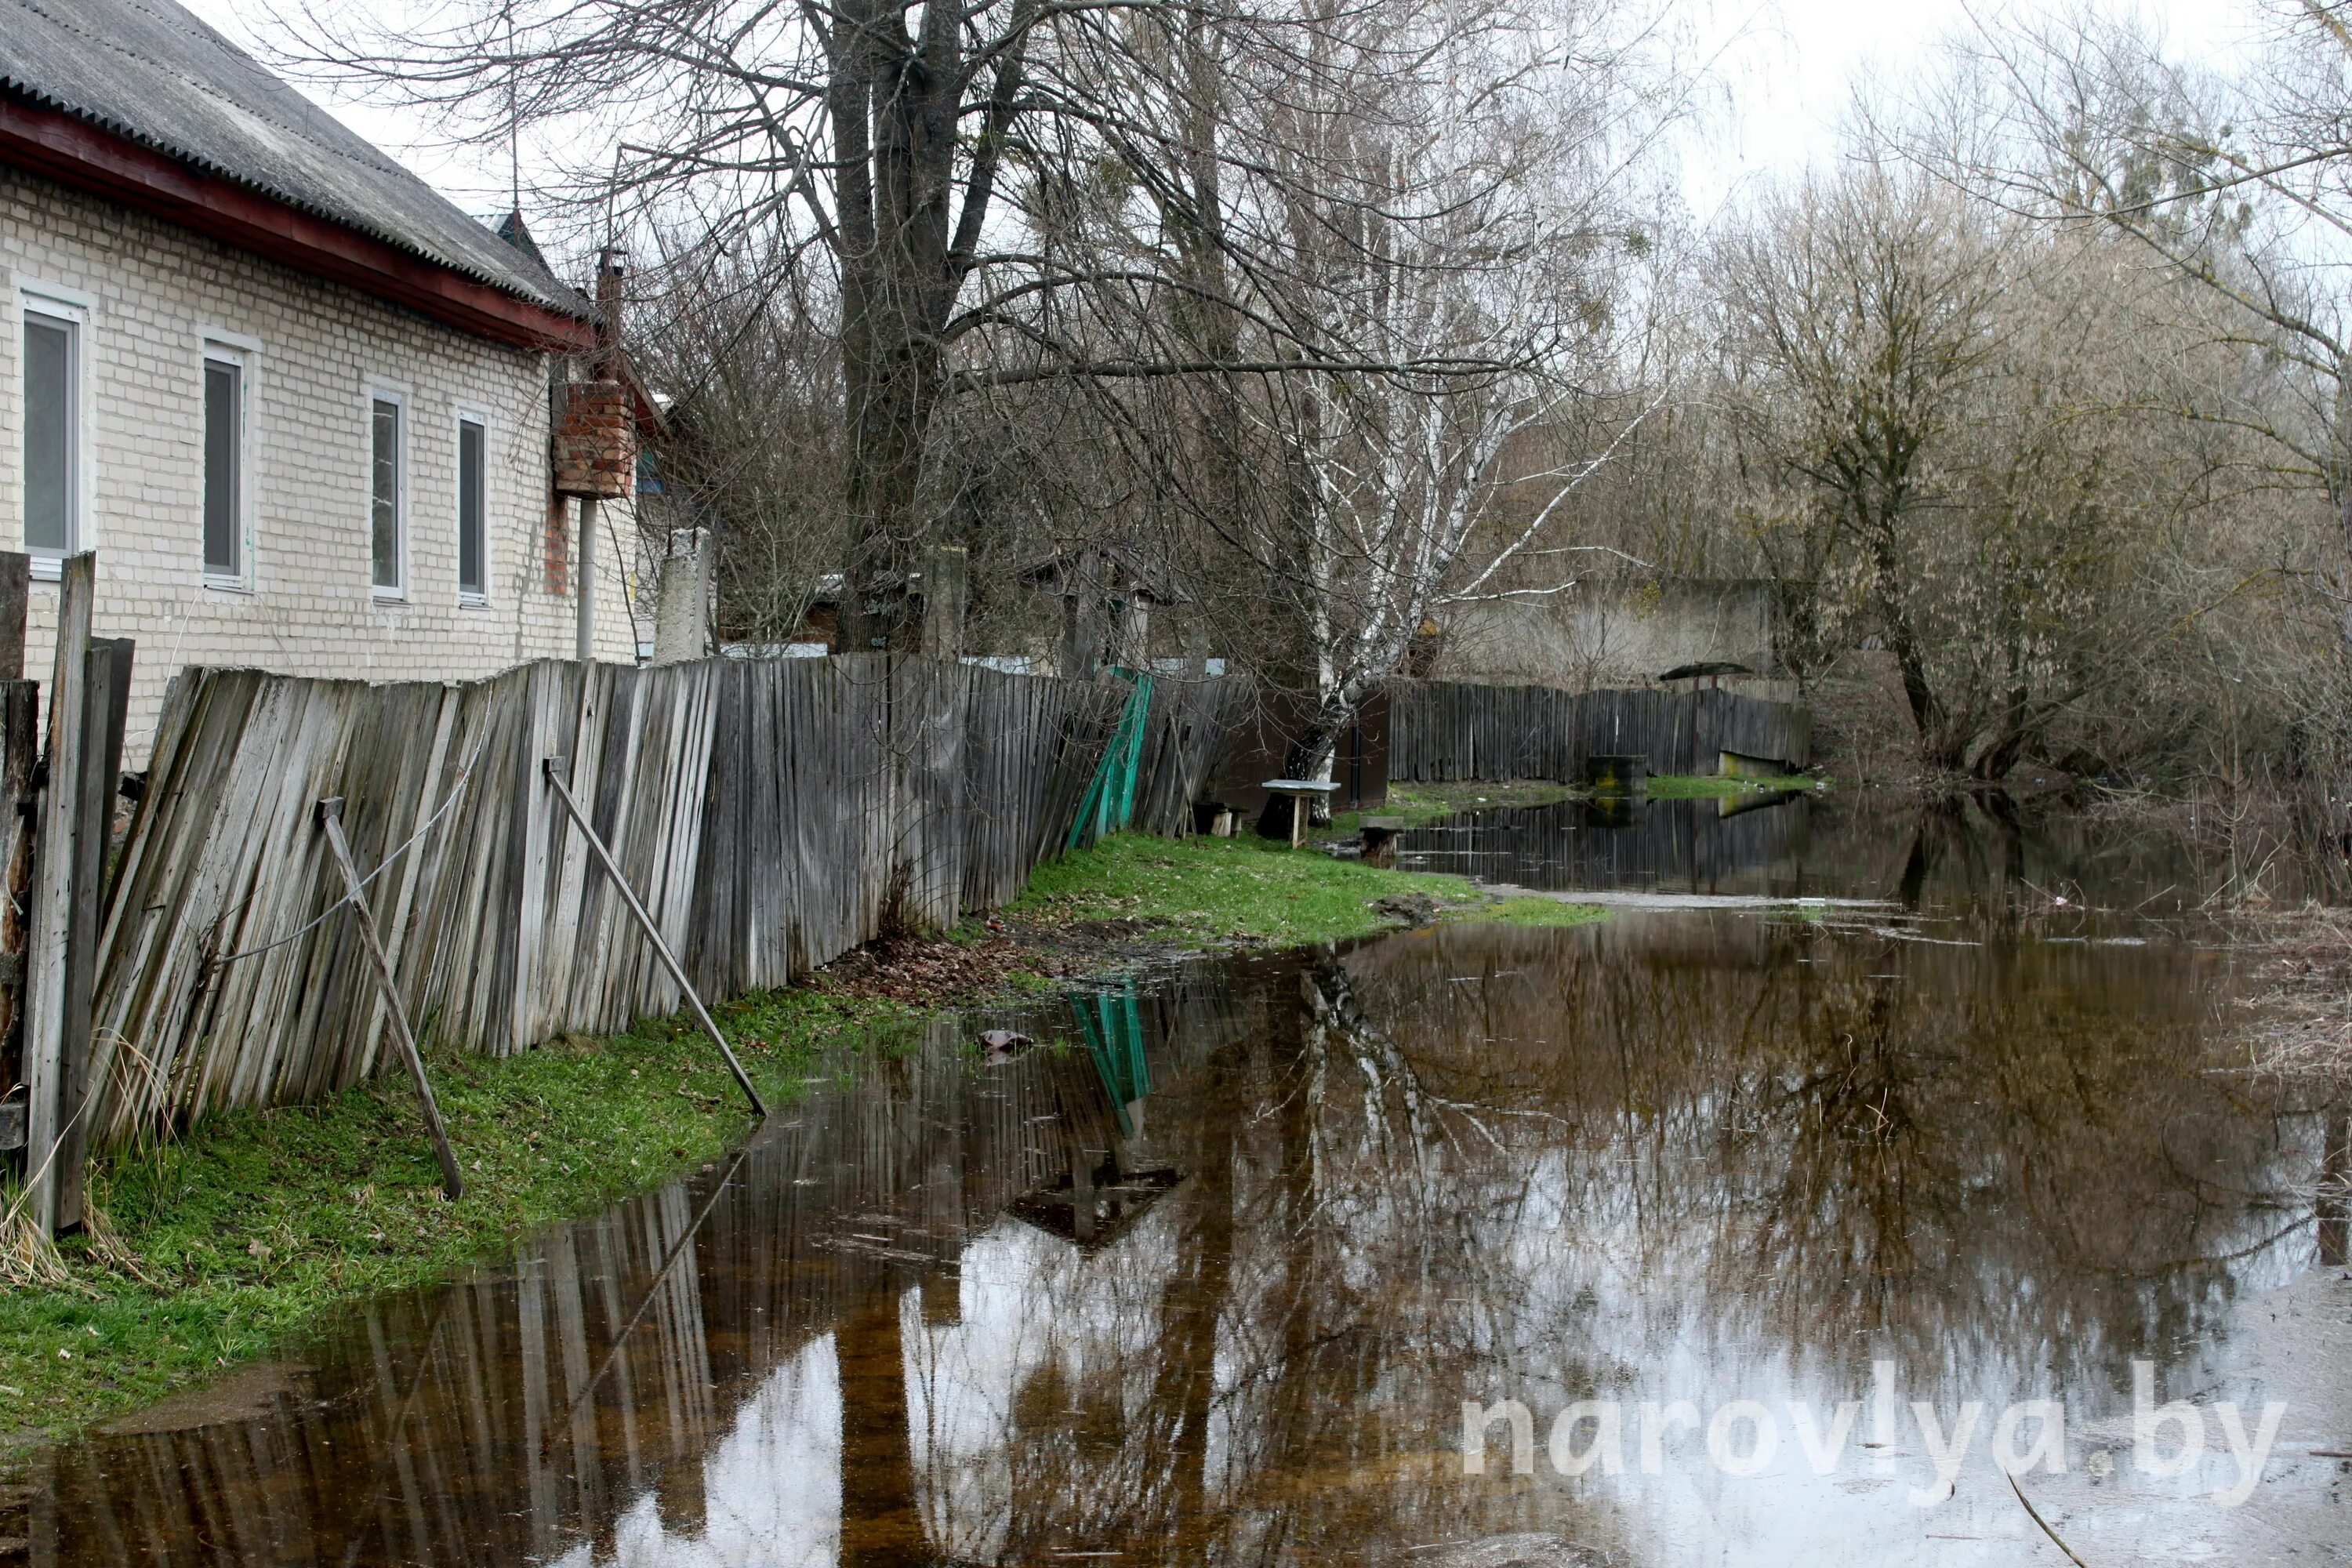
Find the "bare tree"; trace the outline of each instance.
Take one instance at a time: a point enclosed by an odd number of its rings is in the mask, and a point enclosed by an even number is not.
[[[2160,37],[2136,20],[2075,13],[2038,27],[2007,24],[1954,46],[1969,68],[1951,74],[1939,110],[1968,113],[1985,129],[1965,147],[1916,146],[1919,161],[2029,217],[2088,224],[2131,240],[2176,279],[2208,291],[2239,313],[2233,336],[2294,366],[2306,392],[2300,419],[2234,400],[2199,413],[2233,422],[2278,447],[2281,474],[2323,489],[2348,531],[2352,523],[2352,324],[2344,314],[2342,276],[2352,235],[2352,38],[2345,4],[2302,0],[2278,7],[2271,48],[2241,81],[2168,58]],[[2334,592],[2352,613],[2340,582]]]
[[[1265,650],[1257,667],[1297,702],[1285,771],[1317,777],[1361,700],[1391,673],[1427,617],[1466,597],[1546,591],[1505,573],[1528,552],[1562,495],[1612,447],[1637,412],[1619,387],[1644,323],[1627,275],[1638,245],[1640,185],[1625,174],[1627,122],[1651,128],[1662,109],[1633,45],[1646,16],[1612,4],[1508,11],[1433,0],[1380,0],[1344,13],[1319,13],[1302,57],[1235,58],[1223,148],[1247,172],[1224,180],[1225,232],[1249,234],[1220,282],[1231,307],[1176,313],[1171,332],[1223,334],[1237,356],[1271,355],[1286,374],[1207,381],[1185,421],[1193,468],[1181,485],[1200,504],[1168,509],[1161,547],[1203,579],[1221,580],[1219,641]],[[1356,344],[1354,365],[1300,360],[1286,342]],[[1531,516],[1499,525],[1514,491],[1537,497]],[[1573,428],[1588,444],[1531,443],[1528,432]],[[1259,478],[1245,492],[1215,483],[1217,467]]]
[[[1347,315],[1272,310],[1245,299],[1253,283],[1291,279],[1297,259],[1279,244],[1286,211],[1362,210],[1350,172],[1225,137],[1235,72],[1253,61],[1257,89],[1360,30],[1377,5],[1135,7],[1111,0],[946,0],[913,8],[858,0],[776,7],[752,0],[613,0],[591,6],[463,0],[426,16],[368,20],[349,10],[308,14],[298,28],[305,58],[371,77],[386,92],[467,112],[485,139],[559,123],[577,148],[574,195],[606,213],[631,212],[716,248],[754,244],[766,268],[816,267],[836,307],[842,424],[841,496],[855,542],[845,616],[854,647],[889,640],[905,572],[936,521],[922,503],[943,409],[951,396],[1045,380],[1339,373],[1491,377],[1498,359],[1480,345],[1398,361],[1394,345],[1350,334]],[[1130,328],[1138,314],[1188,322],[1180,344]],[[1480,30],[1475,13],[1438,20],[1431,42]]]
[[[1920,536],[1935,526],[1939,501],[1932,465],[1937,445],[1957,429],[1998,344],[2001,247],[1959,200],[1924,180],[1879,164],[1839,179],[1811,179],[1791,193],[1766,197],[1753,224],[1729,237],[1720,260],[1727,325],[1755,370],[1740,413],[1752,441],[1804,489],[1811,514],[1850,547],[1843,558],[1860,602],[1895,664],[1924,751],[1935,766],[1958,767],[1965,741],[1932,677],[1910,563]]]
[[[2075,12],[2028,26],[2011,18],[1959,41],[1932,110],[1935,119],[1963,117],[1979,128],[1965,144],[1915,144],[1920,163],[2031,219],[2107,234],[2133,248],[2175,292],[2154,315],[2210,373],[2144,408],[2147,417],[2205,426],[2228,448],[2219,458],[2242,496],[2281,498],[2277,545],[2261,575],[2265,585],[2292,584],[2305,603],[2274,605],[2273,613],[2326,622],[2334,647],[2313,663],[2309,645],[2276,648],[2264,674],[2295,671],[2295,706],[2318,710],[2306,761],[2322,769],[2339,816],[2352,795],[2352,736],[2330,714],[2352,688],[2352,321],[2344,306],[2352,237],[2352,8],[2338,0],[2284,0],[2269,7],[2270,26],[2259,56],[2236,77],[2168,54],[2161,36],[2137,18]],[[2241,595],[2251,575],[2221,590]]]
[[[648,379],[670,399],[669,437],[654,456],[660,497],[639,507],[641,527],[664,534],[682,528],[700,531],[714,544],[720,631],[726,637],[765,643],[787,641],[803,626],[826,575],[837,570],[849,542],[840,506],[843,426],[836,335],[830,304],[784,289],[797,275],[730,252],[707,255],[691,248],[655,275],[664,308],[637,345]],[[656,539],[657,556],[667,556],[666,540]]]

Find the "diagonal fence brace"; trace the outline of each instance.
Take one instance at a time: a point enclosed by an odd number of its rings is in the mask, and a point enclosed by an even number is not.
[[[662,964],[682,991],[701,1026],[718,1047],[755,1115],[764,1119],[768,1110],[737,1057],[609,850],[596,832],[567,787],[568,758],[548,756],[542,763],[546,778],[649,942]]]
[[[383,950],[341,827],[343,799],[333,797],[320,801],[317,813],[347,889],[347,900],[352,910],[389,1014],[389,1021],[422,1103],[425,1118],[441,1165],[446,1197],[454,1202],[462,1195],[463,1179]]]

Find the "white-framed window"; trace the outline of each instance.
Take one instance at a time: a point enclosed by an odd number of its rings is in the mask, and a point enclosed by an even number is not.
[[[23,489],[24,542],[37,575],[55,579],[62,559],[82,548],[88,532],[84,375],[89,310],[78,304],[27,291],[20,295],[20,356],[24,405]]]
[[[487,415],[461,408],[457,416],[457,503],[456,507],[458,601],[465,606],[483,606],[488,600],[489,425]]]
[[[373,592],[379,600],[399,600],[406,597],[407,444],[407,400],[396,391],[376,387],[369,395],[369,513]]]
[[[244,589],[249,585],[251,565],[248,521],[250,500],[249,415],[251,386],[249,356],[241,349],[208,341],[204,345],[201,366],[203,379],[202,504],[204,579],[209,586]]]

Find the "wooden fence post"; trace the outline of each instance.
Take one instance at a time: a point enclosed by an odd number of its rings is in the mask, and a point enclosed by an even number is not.
[[[18,552],[0,552],[0,679],[12,680],[23,679],[29,590],[29,556]]]
[[[926,558],[922,581],[922,615],[919,652],[927,656],[951,664],[960,663],[969,588],[968,552],[962,547],[939,546]]]
[[[26,1081],[24,1035],[27,931],[32,883],[33,823],[39,801],[34,779],[39,752],[37,682],[20,679],[0,682],[0,1089],[9,1096],[0,1106],[0,1149],[21,1149],[25,1145],[26,1106],[20,1091]]]
[[[0,1150],[21,1149],[25,1142],[26,1104],[16,1093],[25,1079],[22,1047],[26,919],[30,895],[32,818],[36,806],[34,780],[38,753],[38,688],[22,677],[28,595],[28,558],[21,552],[0,552],[0,1093],[9,1097],[0,1103]]]
[[[462,1196],[463,1179],[426,1074],[420,1051],[408,1025],[404,1006],[365,898],[365,889],[359,877],[341,830],[342,799],[336,797],[320,801],[317,814],[347,889],[348,900],[389,1014],[389,1020],[421,1101],[425,1121],[442,1171],[446,1197],[454,1202]]]
[[[133,648],[130,639],[92,639],[85,658],[86,684],[71,854],[73,858],[59,1082],[61,1108],[55,1163],[56,1227],[60,1233],[83,1224],[84,1153],[88,1145],[93,1031],[92,1009],[115,798],[117,795]]]
[[[73,910],[74,837],[78,825],[89,674],[87,667],[96,576],[95,554],[83,553],[62,563],[54,672],[49,696],[46,773],[36,830],[34,879],[26,947],[24,1060],[27,1092],[26,1164],[29,1215],[45,1234],[53,1234],[59,1219],[56,1164],[65,1106],[68,960]]]

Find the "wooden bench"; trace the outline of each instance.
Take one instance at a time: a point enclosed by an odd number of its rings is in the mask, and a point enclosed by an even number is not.
[[[1337,783],[1283,779],[1265,781],[1263,786],[1270,795],[1291,800],[1289,844],[1294,849],[1302,844],[1307,814],[1307,804],[1310,800],[1329,798],[1339,787]]]

